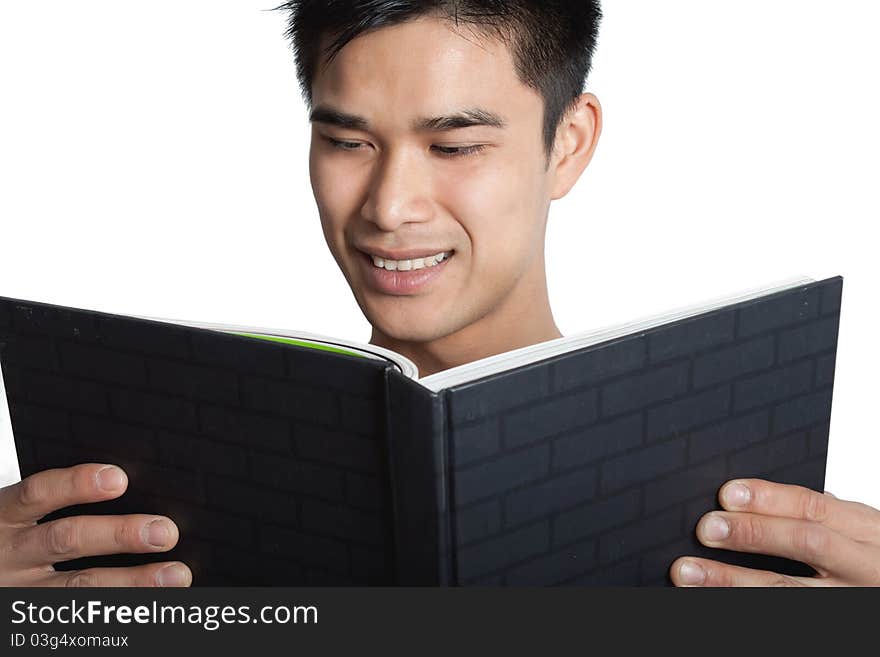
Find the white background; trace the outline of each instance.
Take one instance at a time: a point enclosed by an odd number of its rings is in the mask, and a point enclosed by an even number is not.
[[[0,295],[121,313],[303,329],[366,342],[370,331],[324,244],[307,174],[308,126],[280,13],[268,11],[276,0],[30,1],[0,1]],[[880,137],[877,82],[879,5],[861,0],[741,0],[733,4],[700,0],[608,0],[589,89],[598,95],[605,109],[605,130],[593,162],[572,194],[553,205],[547,241],[550,294],[557,322],[566,335],[731,293],[797,274],[820,278],[841,274],[845,279],[826,487],[838,495],[880,507],[877,411],[879,267],[876,263]]]

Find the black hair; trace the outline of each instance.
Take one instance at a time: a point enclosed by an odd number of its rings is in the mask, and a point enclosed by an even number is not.
[[[544,100],[543,135],[546,154],[551,155],[558,124],[582,92],[590,69],[601,17],[599,0],[290,0],[275,9],[290,12],[285,36],[290,39],[295,55],[299,83],[307,106],[312,106],[312,82],[322,55],[324,63],[330,62],[346,44],[363,33],[428,15],[448,19],[456,25],[462,24],[499,39],[509,48],[520,80],[540,93]],[[319,52],[319,45],[325,36],[331,40],[323,53]]]

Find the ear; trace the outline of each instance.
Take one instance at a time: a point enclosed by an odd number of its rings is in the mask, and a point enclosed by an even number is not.
[[[555,200],[566,195],[574,185],[590,162],[601,132],[602,122],[602,109],[597,97],[589,92],[580,95],[576,103],[563,118],[557,129],[554,151],[551,157],[550,166],[552,176],[551,191],[551,199]]]

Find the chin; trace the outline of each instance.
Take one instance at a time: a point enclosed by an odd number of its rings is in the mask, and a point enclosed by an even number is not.
[[[420,343],[430,342],[446,336],[455,331],[453,327],[439,326],[439,322],[430,317],[422,316],[416,319],[410,320],[406,318],[394,319],[389,320],[388,316],[371,316],[366,317],[374,329],[391,339],[399,342]]]
[[[378,324],[372,322],[372,325],[384,335],[396,341],[414,343],[422,343],[432,341],[442,336],[429,329],[433,327],[422,328],[391,323],[382,322]]]

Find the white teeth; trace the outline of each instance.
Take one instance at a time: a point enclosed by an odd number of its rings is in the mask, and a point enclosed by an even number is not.
[[[392,260],[373,255],[372,258],[374,266],[385,269],[389,271],[407,271],[420,269],[434,266],[444,260],[449,258],[452,252],[442,252],[437,254],[420,258],[401,260]]]

